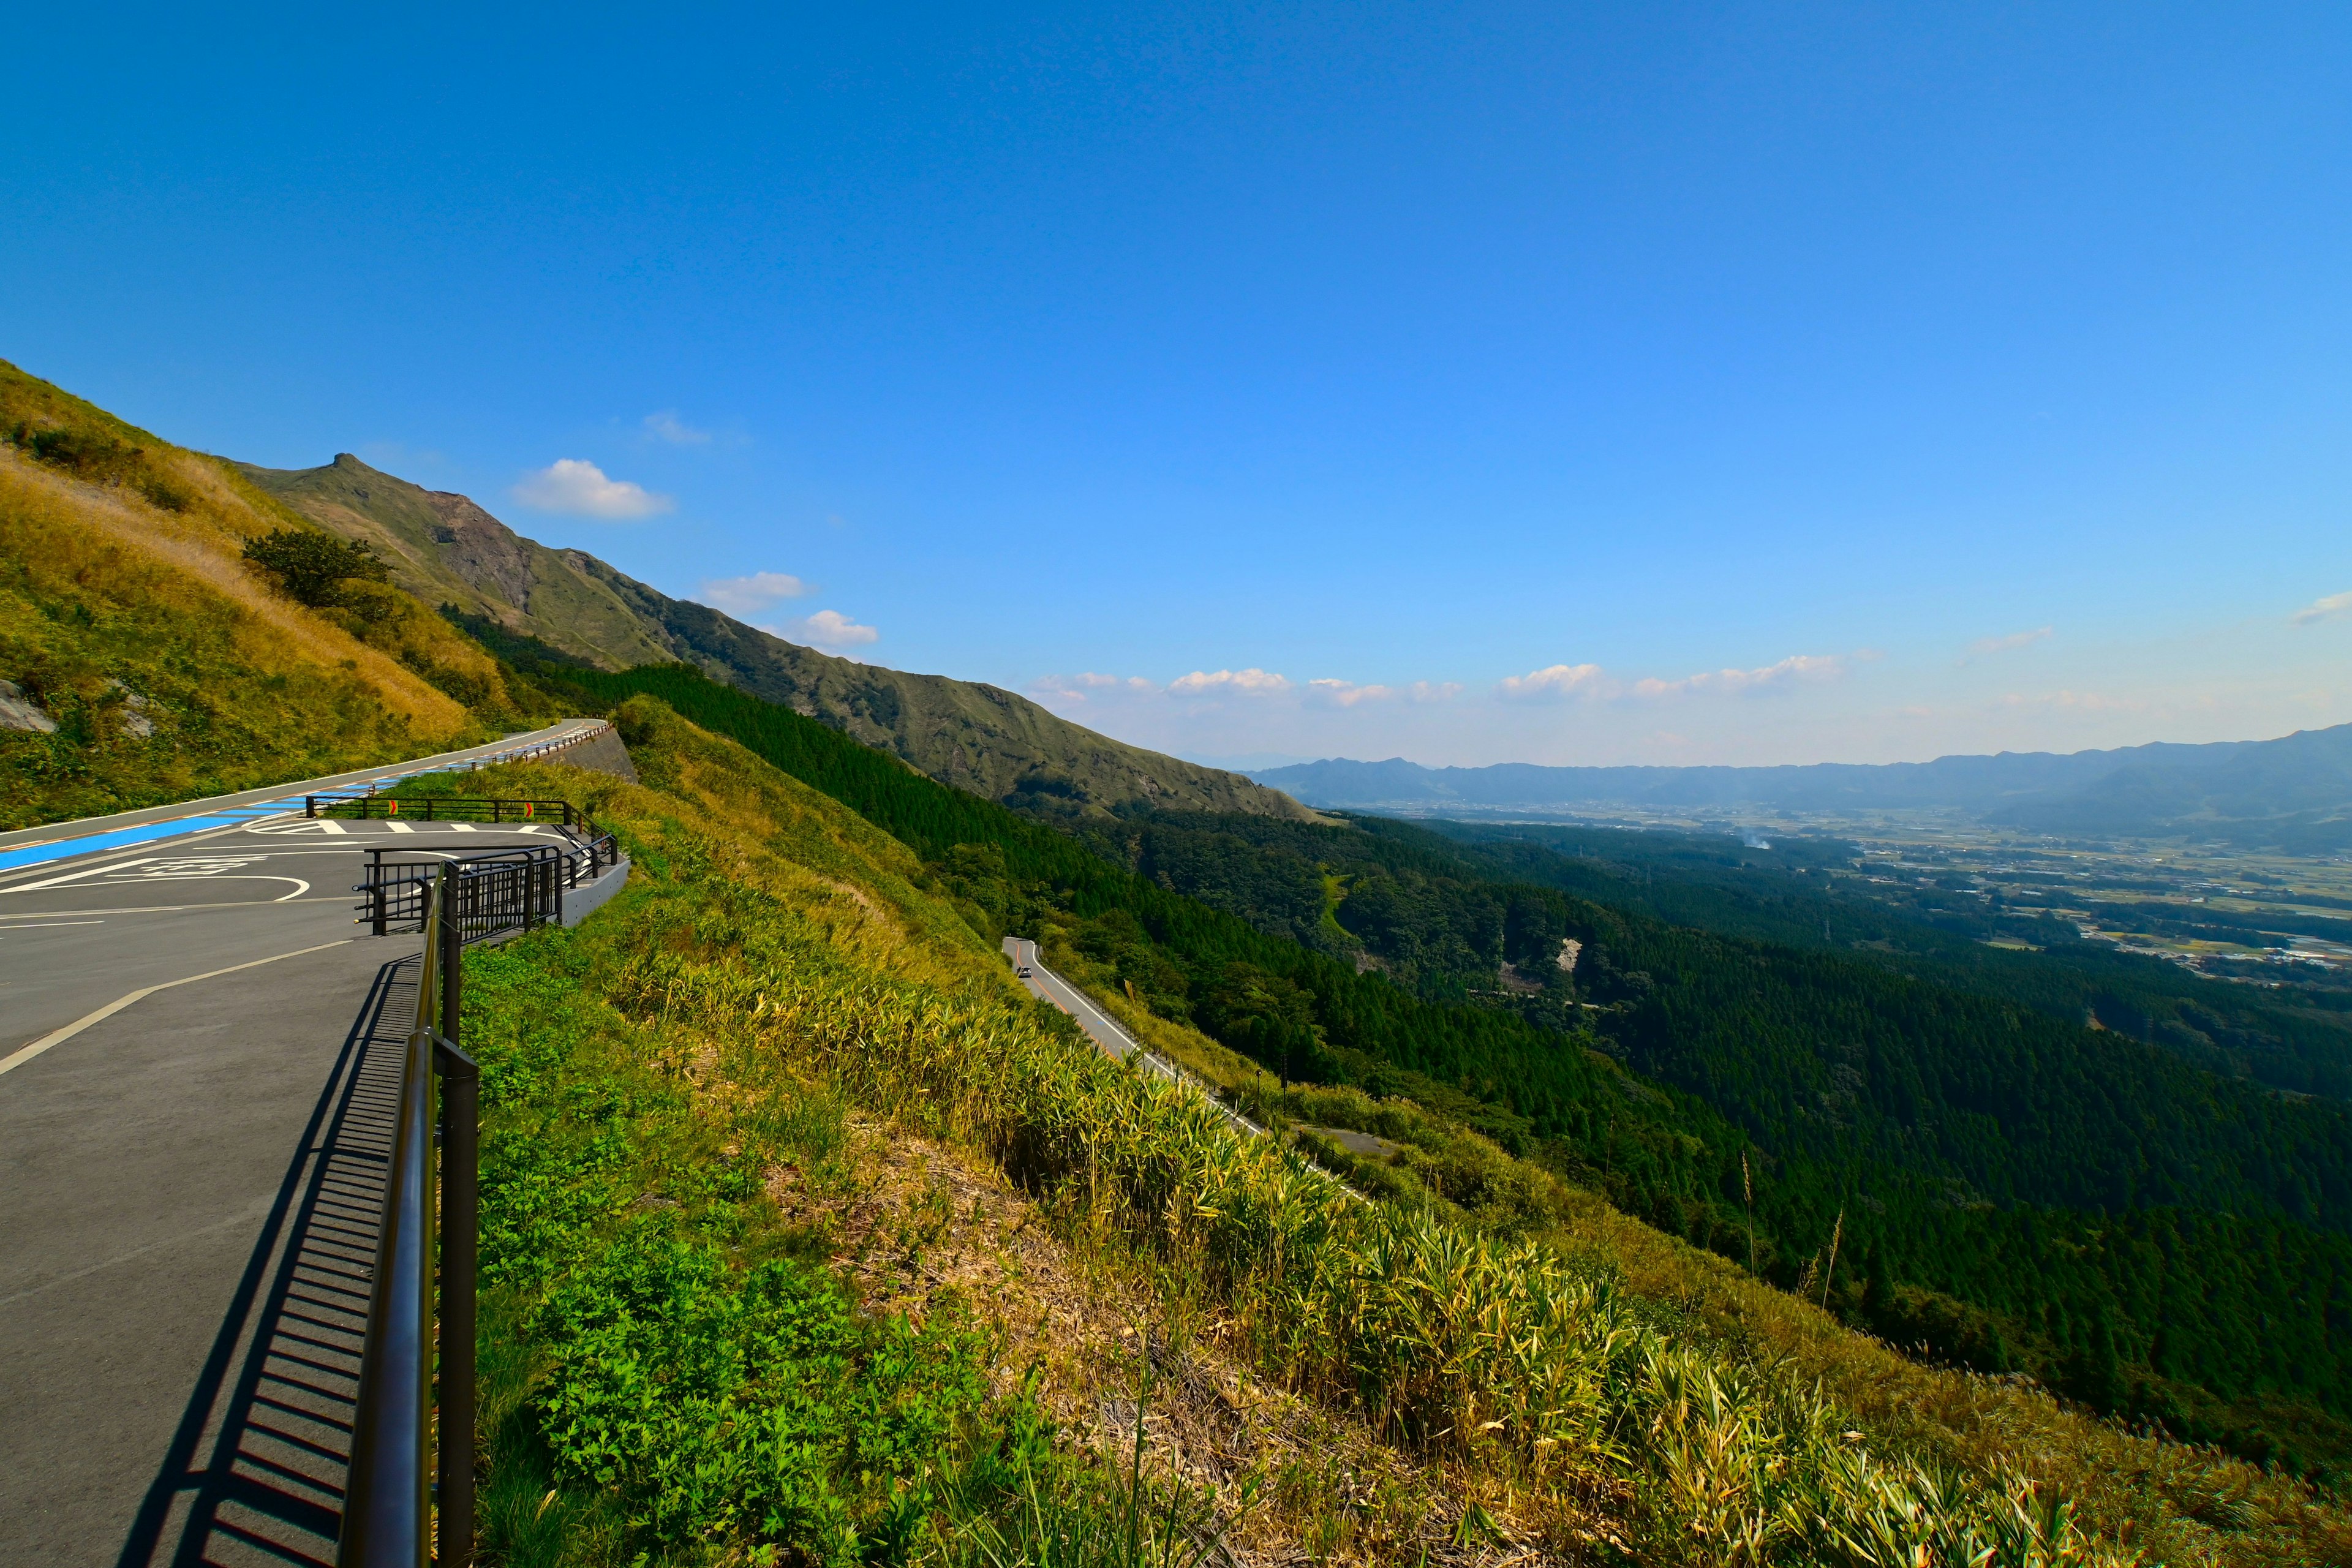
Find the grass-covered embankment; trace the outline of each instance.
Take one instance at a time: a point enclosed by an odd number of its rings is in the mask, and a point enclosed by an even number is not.
[[[2073,1521],[2062,1483],[2098,1455],[2049,1451],[2069,1430],[2063,1422],[2019,1428],[2033,1446],[1973,1466],[1861,1415],[1764,1349],[1677,1328],[1681,1308],[1647,1300],[1606,1260],[1503,1238],[1409,1207],[1360,1202],[1291,1153],[1244,1139],[1181,1093],[1155,1089],[1042,1020],[1007,985],[987,945],[927,891],[924,868],[894,841],[736,748],[634,702],[622,715],[641,770],[654,788],[604,787],[602,810],[638,858],[636,885],[579,934],[477,957],[475,1041],[520,1060],[551,1036],[591,1026],[554,1019],[553,996],[596,1029],[570,1086],[494,1097],[489,1234],[552,1226],[566,1233],[532,1248],[557,1263],[499,1276],[514,1364],[491,1406],[503,1421],[491,1486],[511,1497],[501,1470],[542,1443],[538,1470],[509,1469],[599,1530],[654,1531],[664,1513],[655,1448],[580,1426],[583,1338],[562,1301],[605,1300],[618,1286],[606,1265],[625,1237],[687,1249],[691,1289],[640,1292],[614,1355],[634,1362],[692,1338],[709,1292],[749,1293],[777,1256],[827,1252],[823,1205],[812,1221],[767,1219],[761,1204],[825,1157],[794,1142],[811,1105],[837,1094],[867,1117],[986,1153],[1072,1238],[1125,1248],[1208,1353],[1232,1358],[1451,1478],[1456,1501],[1449,1538],[1472,1550],[1488,1518],[1517,1541],[1564,1556],[1608,1554],[1612,1537],[1644,1561],[2012,1563],[2122,1560],[2135,1546],[2169,1562],[2231,1556],[2234,1534],[2267,1560],[2340,1555],[2342,1519],[2254,1495],[2264,1483],[2240,1468],[2239,1531],[2217,1530],[2159,1498],[2137,1510],[2103,1506],[2131,1542],[2092,1541]],[[700,1463],[720,1500],[683,1514],[706,1533],[633,1537],[725,1555],[781,1542],[763,1459]],[[635,1082],[676,1098],[677,1194],[618,1172],[645,1166],[623,1115]],[[1335,1492],[1318,1506],[1358,1527],[1333,1554],[1387,1558],[1430,1544],[1371,1500]],[[695,1363],[712,1369],[704,1406],[746,1410],[771,1395],[740,1355]],[[1204,1475],[1223,1509],[1268,1495],[1269,1477],[1231,1466]],[[941,1417],[986,1446],[1007,1369],[992,1392]],[[939,1521],[902,1538],[908,1552],[941,1553],[962,1538]],[[889,1494],[840,1491],[853,1523]],[[507,967],[537,968],[562,992],[499,978]],[[631,1452],[642,1457],[603,1471],[577,1455]],[[950,1474],[959,1447],[942,1444],[934,1474]]]
[[[0,727],[0,830],[225,792],[404,758],[498,734],[546,711],[543,699],[425,605],[383,584],[350,584],[341,605],[315,608],[297,603],[242,559],[247,541],[280,530],[313,527],[211,458],[180,449],[0,361],[0,679],[15,682],[57,726],[51,732]]]

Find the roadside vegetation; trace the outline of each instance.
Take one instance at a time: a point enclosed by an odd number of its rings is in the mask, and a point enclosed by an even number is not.
[[[585,926],[469,956],[469,1028],[490,1078],[485,1233],[494,1291],[484,1405],[492,1542],[512,1561],[1139,1561],[1183,1560],[1221,1531],[1239,1560],[1885,1563],[2340,1562],[2352,1552],[2352,1521],[2298,1481],[2077,1415],[2030,1386],[1919,1366],[1423,1109],[1329,1088],[1249,1086],[1259,1110],[1322,1128],[1360,1123],[1422,1156],[1354,1170],[1328,1141],[1320,1152],[1360,1192],[1281,1142],[1238,1135],[1198,1098],[1117,1067],[1018,993],[948,874],[822,794],[639,698],[618,714],[646,788],[536,766],[480,785],[587,796],[635,857],[631,890]],[[828,1357],[826,1415],[809,1413],[807,1356]],[[1056,1528],[1094,1543],[1083,1560],[1040,1544]]]
[[[553,711],[547,700],[438,616],[338,553],[339,542],[208,457],[181,450],[0,362],[0,678],[16,685],[39,722],[0,729],[0,830],[311,776],[494,737]],[[256,546],[294,575],[247,558]]]
[[[1046,826],[953,789],[789,710],[673,667],[574,676],[583,703],[649,691],[847,804],[915,847],[974,929],[1045,937],[1141,1031],[1191,1028],[1281,1081],[1353,1086],[1438,1112],[1550,1174],[1929,1361],[2038,1384],[2135,1426],[2207,1443],[2334,1487],[2352,1452],[2342,1304],[2352,1287],[2352,1245],[2334,1226],[2352,1175],[2352,1125],[2337,1105],[2281,1100],[2127,1039],[1885,970],[1882,964],[1680,927],[1532,882],[1485,876],[1458,844],[1402,823],[1332,827],[1262,819],[1131,812],[1108,828]],[[1572,937],[1582,950],[1573,975],[1547,963]],[[1508,962],[1522,988],[1499,989]]]

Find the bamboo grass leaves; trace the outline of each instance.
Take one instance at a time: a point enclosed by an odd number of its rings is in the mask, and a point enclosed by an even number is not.
[[[1543,1493],[1629,1507],[1663,1556],[1707,1563],[1813,1562],[2048,1568],[2130,1562],[2095,1544],[2027,1481],[2010,1474],[1947,1477],[1864,1444],[1850,1418],[1787,1372],[1671,1339],[1597,1276],[1536,1245],[1480,1236],[1414,1209],[1363,1202],[1275,1141],[1239,1135],[1195,1092],[1147,1079],[993,994],[960,995],[856,970],[753,889],[712,881],[671,941],[658,915],[646,921],[604,989],[620,1008],[838,1084],[854,1100],[985,1150],[1021,1183],[1083,1225],[1111,1227],[1178,1265],[1262,1371],[1304,1394],[1363,1413],[1391,1440],[1496,1470]]]

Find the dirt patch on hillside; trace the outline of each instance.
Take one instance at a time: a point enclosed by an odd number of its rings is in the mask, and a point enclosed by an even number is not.
[[[790,1224],[829,1226],[834,1258],[875,1308],[922,1315],[948,1292],[959,1294],[1002,1335],[995,1376],[999,1393],[1013,1394],[1034,1373],[1040,1398],[1059,1426],[1100,1457],[1133,1454],[1139,1392],[1149,1382],[1143,1414],[1146,1471],[1183,1481],[1213,1500],[1226,1561],[1236,1563],[1533,1563],[1568,1560],[1532,1543],[1538,1528],[1513,1519],[1507,1502],[1377,1440],[1359,1423],[1329,1413],[1256,1376],[1228,1350],[1231,1324],[1187,1321],[1164,1307],[1144,1264],[1109,1240],[1092,1237],[1083,1220],[1047,1213],[984,1160],[898,1128],[852,1121],[855,1176],[843,1184],[786,1167],[774,1172],[769,1189]]]

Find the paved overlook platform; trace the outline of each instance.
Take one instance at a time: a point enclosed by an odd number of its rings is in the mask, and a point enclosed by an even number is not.
[[[305,820],[299,797],[493,758],[581,731],[572,724],[425,763],[118,819],[9,835],[0,849],[26,857],[0,873],[0,1563],[76,1565],[331,1562],[402,1043],[414,1021],[417,936],[371,937],[353,920],[353,887],[372,847],[422,858],[552,841],[553,826]],[[601,728],[555,756],[610,768],[619,742]],[[626,867],[565,898],[573,921],[618,887]]]

